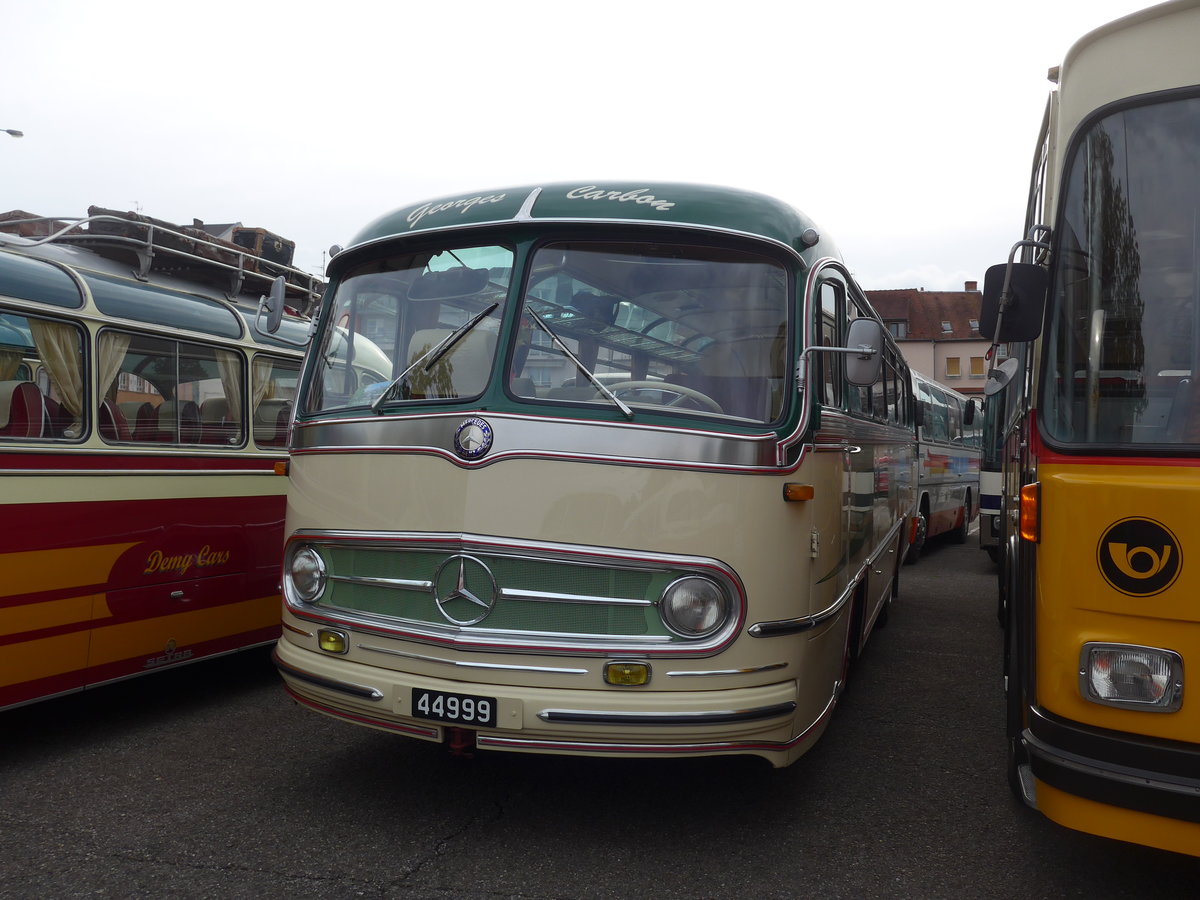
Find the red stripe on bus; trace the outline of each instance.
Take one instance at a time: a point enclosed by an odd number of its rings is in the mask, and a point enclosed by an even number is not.
[[[1037,425],[1035,412],[1029,412],[1030,422],[1029,431],[1032,436],[1030,451],[1036,460],[1043,463],[1088,466],[1098,465],[1111,466],[1162,467],[1177,468],[1200,467],[1200,456],[1193,450],[1185,454],[1181,447],[1177,455],[1153,456],[1137,456],[1126,454],[1103,455],[1095,452],[1085,453],[1066,453],[1049,447],[1043,440]]]
[[[115,470],[158,471],[186,471],[273,472],[275,463],[285,460],[286,456],[261,457],[201,456],[192,455],[136,454],[132,455],[97,453],[93,451],[46,453],[13,453],[0,448],[0,470],[35,470],[40,473],[51,474],[58,472]]]
[[[65,549],[108,544],[153,541],[155,537],[170,531],[190,532],[198,548],[218,536],[238,532],[241,538],[254,537],[264,530],[276,535],[280,545],[274,552],[281,553],[286,500],[280,495],[205,498],[187,498],[53,502],[3,505],[3,514],[9,526],[0,555],[24,551]]]

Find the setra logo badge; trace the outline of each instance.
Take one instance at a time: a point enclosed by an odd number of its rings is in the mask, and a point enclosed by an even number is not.
[[[1131,516],[1112,524],[1101,537],[1097,550],[1099,568],[1105,579],[1118,591],[1131,596],[1152,596],[1165,590],[1173,584],[1181,571],[1182,556],[1179,544],[1173,533],[1158,521]]]

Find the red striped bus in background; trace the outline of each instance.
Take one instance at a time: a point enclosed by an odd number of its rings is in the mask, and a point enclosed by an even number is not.
[[[913,564],[919,559],[928,538],[945,535],[954,543],[963,543],[979,511],[980,487],[981,421],[975,401],[912,369],[913,394],[917,409],[918,437],[918,514],[914,519],[914,530],[906,561]]]
[[[0,710],[275,640],[280,629],[278,576],[286,483],[274,470],[283,460],[301,353],[283,340],[254,333],[255,298],[281,273],[290,283],[287,303],[300,310],[311,309],[319,286],[312,277],[290,268],[285,242],[268,235],[273,262],[195,228],[175,229],[141,216],[100,214],[79,220],[45,220],[10,212],[0,220],[0,517]],[[280,332],[304,335],[308,322],[289,314]]]

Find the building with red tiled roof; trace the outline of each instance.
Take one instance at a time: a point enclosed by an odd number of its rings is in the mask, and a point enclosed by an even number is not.
[[[864,292],[897,341],[909,366],[963,394],[982,394],[988,366],[986,357],[991,344],[978,331],[982,296],[976,281],[967,281],[963,291],[928,291],[920,289],[877,290]]]

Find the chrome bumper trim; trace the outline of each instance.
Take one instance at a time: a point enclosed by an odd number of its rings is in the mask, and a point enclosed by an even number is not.
[[[705,725],[719,725],[754,721],[785,716],[795,711],[797,705],[794,700],[769,706],[738,710],[724,710],[700,712],[672,712],[664,713],[629,711],[602,711],[555,709],[542,710],[536,715],[539,719],[551,723],[654,726]]]
[[[732,669],[692,671],[682,670],[665,672],[668,677],[693,677],[726,676],[752,674],[783,669],[789,665],[785,662],[779,662],[765,665]]]
[[[384,694],[375,688],[339,681],[308,673],[282,661],[276,649],[272,655],[273,661],[277,668],[284,674],[297,680],[353,696],[377,702],[384,698]]]
[[[463,668],[531,672],[554,674],[586,675],[590,671],[585,668],[575,668],[489,663],[455,660],[401,651],[379,646],[360,643],[356,646],[363,650],[425,662],[429,662]]]

